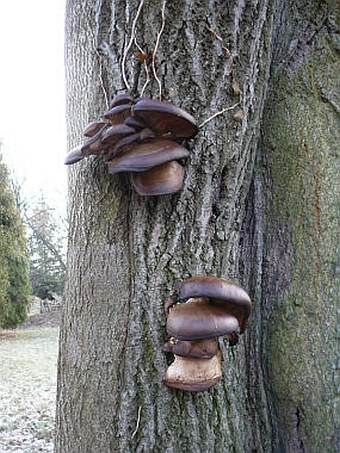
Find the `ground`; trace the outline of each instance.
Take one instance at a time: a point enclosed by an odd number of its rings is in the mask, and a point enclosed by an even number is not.
[[[25,322],[19,326],[19,329],[35,328],[40,327],[58,327],[60,323],[61,313],[60,311],[55,311],[53,312],[48,312],[36,314],[29,316]]]
[[[55,312],[31,315],[18,329],[10,331],[1,331],[0,336],[0,355],[1,359],[0,376],[0,452],[22,453],[53,452],[53,446],[57,370],[58,340],[60,313]]]

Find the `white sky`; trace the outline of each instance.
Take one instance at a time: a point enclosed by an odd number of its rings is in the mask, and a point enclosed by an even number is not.
[[[66,167],[62,164],[66,153],[65,110],[64,103],[64,64],[63,60],[64,46],[64,0],[0,0],[0,130],[1,152],[6,163],[21,183],[24,179],[24,195],[36,197],[42,191],[52,206],[64,210],[66,203]]]

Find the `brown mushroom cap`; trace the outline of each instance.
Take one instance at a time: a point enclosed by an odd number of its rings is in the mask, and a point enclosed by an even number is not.
[[[178,160],[189,156],[189,151],[173,141],[162,139],[155,139],[149,142],[145,142],[138,144],[126,152],[119,154],[120,155],[108,162],[108,169],[109,173],[113,174],[125,171],[139,172],[148,170],[154,167],[173,160]]]
[[[134,102],[132,97],[127,93],[123,93],[112,97],[110,104],[110,109],[119,105],[122,105],[131,104]]]
[[[136,144],[142,141],[146,141],[154,137],[154,132],[150,129],[145,128],[137,132],[125,137],[120,140],[119,141],[111,152],[109,157],[111,158],[117,156],[121,153],[125,153],[133,149]]]
[[[224,309],[230,314],[234,316],[238,319],[240,326],[240,333],[244,333],[252,307],[251,301],[248,295],[241,287],[230,281],[215,277],[207,276],[194,276],[176,285],[176,290],[179,295],[180,299],[194,298],[199,297],[207,297],[216,305],[224,306]]]
[[[172,138],[186,138],[191,137],[199,131],[195,120],[189,113],[178,107],[170,103],[156,100],[142,99],[133,106],[133,114],[143,121],[145,125],[154,131],[158,137],[163,135]]]
[[[171,352],[176,355],[189,357],[209,359],[216,355],[218,351],[218,343],[215,338],[211,338],[202,340],[188,341],[179,340],[172,337],[168,342],[164,344],[163,349],[164,352]]]
[[[129,104],[125,104],[121,105],[118,105],[112,108],[105,112],[103,116],[113,125],[122,124],[131,114],[131,105]]]
[[[64,163],[67,165],[70,165],[75,163],[81,160],[85,157],[82,152],[82,145],[79,145],[67,153]]]
[[[101,140],[101,136],[102,132],[100,132],[95,135],[87,139],[81,148],[82,148],[82,151],[84,158],[93,154],[97,155],[102,151],[103,147],[102,141]]]
[[[149,170],[142,172],[131,172],[131,181],[137,193],[144,196],[149,196],[171,194],[179,191],[182,187],[184,175],[184,169],[177,161],[171,161],[155,167]]]
[[[116,145],[123,137],[134,134],[135,130],[132,128],[124,124],[118,124],[112,126],[108,128],[102,133],[101,138],[101,142],[104,144]]]
[[[107,122],[101,121],[95,121],[90,123],[86,126],[86,127],[83,132],[83,135],[87,137],[92,137],[102,130],[107,126]]]
[[[194,340],[219,337],[228,335],[239,330],[239,323],[237,318],[231,314],[229,314],[223,305],[214,304],[207,298],[192,298],[185,303],[181,303],[173,306],[168,315],[166,328],[169,335],[182,340]]]
[[[190,391],[202,391],[207,390],[210,388],[220,380],[222,375],[221,364],[221,355],[219,351],[218,354],[209,359],[200,359],[188,357],[182,357],[175,355],[175,360],[168,368],[165,374],[163,381],[167,386],[181,390]]]
[[[136,129],[140,129],[145,128],[145,124],[143,120],[134,115],[131,115],[125,120],[125,124]]]

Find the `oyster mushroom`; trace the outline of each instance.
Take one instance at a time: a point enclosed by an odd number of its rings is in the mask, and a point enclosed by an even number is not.
[[[176,142],[184,138],[188,138],[196,134],[198,129],[195,119],[186,111],[168,102],[152,100],[142,97],[134,99],[127,93],[123,93],[112,98],[109,108],[103,115],[103,120],[91,122],[84,130],[84,134],[87,138],[84,144],[72,149],[66,157],[65,164],[74,164],[85,157],[102,154],[106,157],[108,171],[112,174],[126,171],[131,173],[131,181],[136,191],[141,195],[162,195],[175,193],[181,189],[184,177],[184,169],[177,161],[189,156],[189,151]]]
[[[138,144],[126,152],[122,153],[107,163],[109,173],[113,174],[126,171],[130,171],[134,172],[145,171],[169,161],[178,160],[188,157],[189,151],[173,141],[162,139],[155,139],[149,142]]]
[[[132,104],[134,101],[132,97],[127,93],[121,93],[123,94],[116,95],[112,97],[110,104],[110,109],[119,105],[125,105]]]
[[[198,131],[198,127],[195,119],[186,111],[170,103],[162,101],[146,99],[141,99],[132,107],[133,114],[145,124],[149,128],[153,130],[157,136],[165,136],[168,138],[188,138],[194,136]]]
[[[168,368],[165,374],[163,381],[167,386],[180,390],[189,391],[204,391],[209,389],[219,381],[222,377],[221,362],[221,353],[219,352],[210,359],[201,359],[189,357],[182,357],[175,354],[175,360]]]
[[[228,312],[224,306],[214,304],[207,298],[191,298],[185,303],[176,304],[170,311],[167,320],[167,333],[171,336],[181,340],[195,340],[211,338],[216,338],[222,336],[226,336],[234,332],[239,332],[239,323],[237,318]]]
[[[212,366],[209,360],[220,355],[217,344],[217,338],[221,336],[228,338],[231,345],[237,344],[238,334],[243,332],[246,327],[247,321],[251,311],[251,302],[247,293],[233,282],[215,277],[203,276],[196,276],[179,283],[176,287],[177,294],[182,303],[176,303],[174,299],[167,300],[165,304],[165,310],[167,317],[166,329],[171,338],[164,346],[163,351],[175,353],[175,361],[170,366],[165,375],[164,382],[168,386],[184,390],[204,390],[211,387],[212,380],[208,377],[206,388],[201,380],[199,386],[191,385],[192,361],[198,360],[197,366],[201,366],[202,360],[205,367]],[[214,376],[216,369],[212,368],[210,373]]]
[[[179,356],[190,357],[205,359],[211,358],[218,353],[218,341],[214,338],[199,340],[187,341],[179,340],[173,337],[171,337],[169,341],[163,345],[163,352],[171,352],[174,354]]]
[[[95,121],[90,123],[86,126],[86,127],[83,132],[83,135],[87,137],[92,137],[104,129],[108,126],[108,123],[103,121]]]
[[[251,301],[247,293],[240,287],[231,281],[211,276],[195,276],[177,284],[175,289],[180,299],[185,299],[201,297],[205,297],[209,298],[210,302],[217,306],[223,306],[227,313],[234,316],[238,319],[240,327],[240,333],[243,333],[246,327],[248,319],[250,315],[252,307]]]
[[[143,172],[131,172],[131,179],[133,186],[138,194],[145,196],[149,196],[171,194],[179,191],[182,187],[184,175],[184,169],[177,161],[171,161],[155,167]]]
[[[109,146],[115,145],[124,137],[132,135],[136,133],[135,129],[132,128],[124,124],[119,124],[108,127],[101,135],[100,138],[101,143],[104,144],[111,145]]]
[[[131,114],[131,105],[129,104],[124,104],[120,105],[117,105],[111,108],[107,111],[103,115],[105,119],[106,119],[113,125],[122,124]]]

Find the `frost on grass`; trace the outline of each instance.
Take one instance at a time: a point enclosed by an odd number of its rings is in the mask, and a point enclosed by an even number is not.
[[[0,371],[0,452],[22,453],[45,452],[53,452],[53,446],[57,368],[58,328],[39,329],[19,331],[16,337],[0,340],[0,356],[1,360]]]

